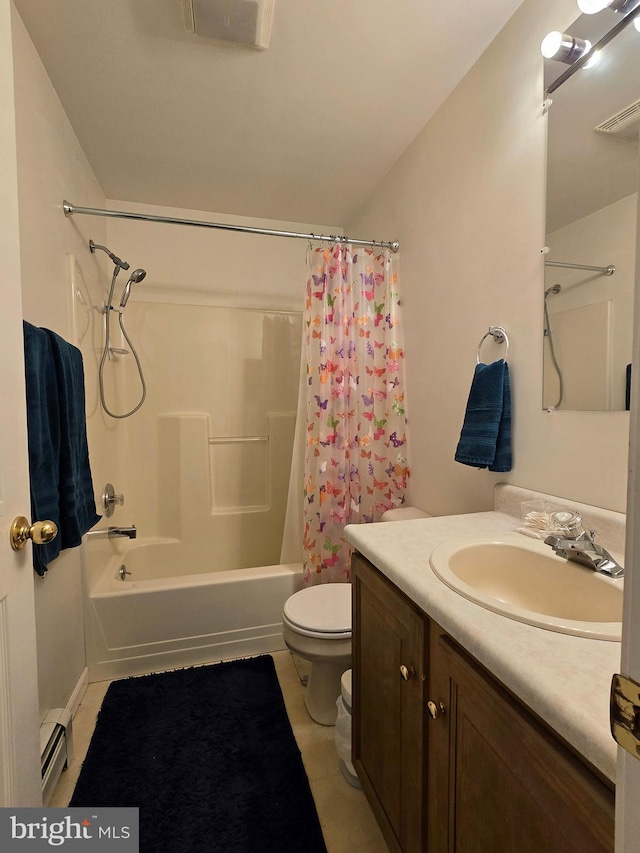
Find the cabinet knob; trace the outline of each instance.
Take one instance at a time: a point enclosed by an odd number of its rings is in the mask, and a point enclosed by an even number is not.
[[[407,681],[415,675],[415,671],[413,667],[408,668],[404,665],[400,665],[400,673],[403,679]]]
[[[430,715],[434,720],[436,719],[445,713],[445,705],[441,702],[436,703],[430,699],[427,703],[427,707]]]

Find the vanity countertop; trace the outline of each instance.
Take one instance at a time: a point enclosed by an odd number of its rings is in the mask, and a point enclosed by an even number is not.
[[[351,544],[551,727],[610,780],[615,782],[617,746],[609,730],[609,693],[612,675],[620,668],[620,643],[572,636],[521,623],[488,610],[466,599],[445,585],[432,571],[429,561],[432,550],[443,542],[457,538],[484,537],[513,533],[518,525],[518,519],[499,512],[483,512],[471,514],[361,525],[347,525],[344,533]]]

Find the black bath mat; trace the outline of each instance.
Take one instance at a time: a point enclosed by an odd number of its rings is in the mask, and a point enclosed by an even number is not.
[[[115,681],[107,692],[70,806],[139,806],[140,853],[327,853],[302,760],[290,725],[271,656],[253,658]]]

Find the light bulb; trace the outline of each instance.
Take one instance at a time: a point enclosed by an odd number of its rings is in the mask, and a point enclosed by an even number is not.
[[[543,56],[548,59],[552,59],[569,65],[577,60],[591,49],[591,42],[565,34],[556,31],[552,31],[546,35],[541,44],[540,49]]]
[[[599,61],[600,57],[600,51],[595,51],[585,63],[582,67],[583,70],[589,69],[596,65]]]
[[[577,0],[578,7],[583,14],[595,14],[611,5],[614,0]]]
[[[540,49],[543,57],[550,59],[554,57],[558,52],[562,44],[562,34],[558,31],[552,31],[545,36],[541,43]]]
[[[580,10],[585,14],[595,14],[607,8],[611,8],[613,12],[626,14],[632,10],[637,4],[637,0],[577,0],[577,4]]]
[[[636,29],[636,30],[640,32],[640,15],[638,15],[633,19],[633,24]]]

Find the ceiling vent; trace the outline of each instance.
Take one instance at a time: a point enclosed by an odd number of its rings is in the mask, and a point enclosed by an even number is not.
[[[596,126],[594,130],[602,133],[613,134],[622,138],[634,141],[638,141],[638,122],[640,122],[640,100],[638,100]]]
[[[183,0],[184,19],[186,32],[199,36],[235,44],[249,46],[262,50],[267,49],[269,45],[275,0]]]

